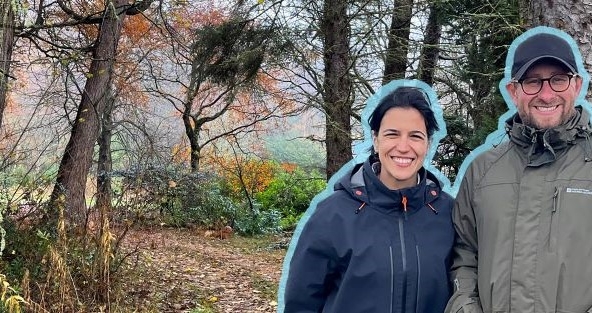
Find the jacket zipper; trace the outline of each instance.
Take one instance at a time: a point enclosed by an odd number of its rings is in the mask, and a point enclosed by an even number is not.
[[[389,246],[390,264],[391,277],[391,281],[390,288],[391,286],[390,293],[391,297],[390,306],[390,313],[393,313],[394,295],[394,266],[393,253],[392,246]]]
[[[550,251],[554,250],[555,244],[556,243],[555,228],[554,222],[556,218],[556,212],[558,208],[559,204],[559,189],[560,188],[556,187],[555,188],[553,196],[553,207],[551,212],[550,221],[549,240],[548,247]]]
[[[416,302],[415,311],[416,313],[419,311],[420,303],[420,298],[421,286],[420,282],[421,276],[420,255],[419,246],[416,243],[415,247],[416,252],[417,268],[417,279],[416,290],[417,288],[416,297]]]
[[[404,220],[401,218],[399,218],[399,231],[401,251],[402,265],[402,300],[401,304],[402,312],[406,312],[406,307],[407,285],[407,266],[406,259],[407,261],[406,252],[405,240],[404,231]],[[404,208],[406,211],[406,197],[404,197]],[[407,218],[405,210],[405,219]]]
[[[355,214],[357,214],[363,209],[366,204],[366,202],[362,202],[362,204],[355,210]]]
[[[431,209],[434,214],[438,215],[438,211],[429,203],[427,203],[427,206]]]
[[[399,230],[399,234],[402,263],[402,297],[401,308],[403,312],[406,310],[407,283],[407,271],[406,254],[406,250],[404,230],[404,220],[407,220],[407,197],[403,196],[401,201],[403,208],[404,218],[399,217],[398,222]],[[394,313],[394,291],[395,293],[394,286],[395,282],[394,271],[394,258],[393,253],[392,246],[389,246],[389,251],[391,271],[391,298],[390,313]]]

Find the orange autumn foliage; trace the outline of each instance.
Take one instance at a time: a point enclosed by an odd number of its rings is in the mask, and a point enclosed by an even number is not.
[[[298,168],[298,165],[293,163],[281,163],[280,165],[281,167],[285,172],[292,173]]]
[[[125,21],[124,26],[122,30],[122,37],[128,39],[131,43],[136,43],[142,40],[150,31],[151,24],[149,20],[144,16],[139,14],[137,15],[133,15],[128,17]]]
[[[275,163],[268,161],[242,158],[226,157],[220,157],[215,160],[220,170],[220,175],[224,178],[232,192],[238,195],[244,193],[243,186],[247,191],[250,195],[265,190],[273,180],[277,167]]]

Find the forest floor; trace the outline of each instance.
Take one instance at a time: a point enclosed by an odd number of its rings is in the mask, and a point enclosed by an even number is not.
[[[247,238],[236,236],[224,239],[204,235],[203,231],[167,228],[151,228],[143,230],[132,230],[126,235],[122,250],[130,254],[126,259],[122,268],[124,281],[119,283],[121,296],[117,311],[126,312],[158,312],[223,313],[277,312],[277,292],[284,256],[289,238],[278,236]]]

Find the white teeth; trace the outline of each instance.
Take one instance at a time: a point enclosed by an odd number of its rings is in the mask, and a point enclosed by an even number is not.
[[[396,158],[398,157],[393,158],[393,160],[398,163],[401,163],[408,164],[412,162],[412,159],[408,158]]]
[[[540,111],[546,112],[555,110],[558,106],[548,107],[537,106],[536,109]]]

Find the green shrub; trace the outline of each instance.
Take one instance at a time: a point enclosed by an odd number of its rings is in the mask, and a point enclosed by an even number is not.
[[[265,234],[276,233],[280,231],[281,229],[280,225],[281,215],[277,210],[272,210],[264,211],[260,210],[260,204],[255,202],[252,209],[245,205],[240,208],[234,218],[234,228],[236,232],[242,235],[251,236]]]
[[[317,171],[313,171],[309,174],[297,167],[293,172],[279,172],[265,190],[255,195],[256,200],[261,204],[261,210],[265,212],[272,211],[276,211],[280,212],[282,220],[281,225],[283,230],[289,230],[297,223],[302,213],[307,210],[313,197],[322,191],[326,186],[325,178]]]
[[[188,173],[183,169],[163,167],[164,168],[151,168],[128,173],[121,189],[126,194],[122,197],[129,200],[124,204],[125,210],[129,211],[133,217],[146,223],[163,223],[167,225],[180,226],[198,225],[208,228],[218,228],[231,224],[237,209],[233,201],[221,192],[221,180],[216,176],[197,173]]]
[[[22,312],[22,307],[26,305],[25,299],[21,296],[20,296],[18,291],[10,285],[6,278],[5,274],[0,274],[0,312],[5,312],[9,313],[18,312]]]
[[[196,188],[190,192],[183,193],[178,195],[180,205],[172,212],[171,217],[177,224],[192,223],[209,228],[220,228],[224,226],[232,224],[234,218],[238,211],[237,206],[232,200],[222,195],[216,184],[201,184],[198,186],[193,186]]]
[[[126,210],[133,211],[135,216],[145,216],[144,221],[161,223],[183,227],[191,224],[207,228],[218,229],[227,225],[232,226],[239,234],[252,235],[261,234],[293,229],[302,214],[308,207],[313,197],[324,189],[326,185],[324,177],[316,171],[308,173],[298,168],[292,171],[278,171],[265,190],[254,195],[253,208],[249,207],[244,197],[231,196],[228,182],[218,176],[188,173],[172,168],[152,168],[134,173],[125,179],[122,191],[129,193],[123,197],[135,201],[126,203]],[[130,191],[137,194],[129,195]]]
[[[282,230],[287,231],[293,231],[304,213],[298,213],[294,214],[290,214],[286,216],[283,216],[280,222],[280,226]]]
[[[13,221],[9,220],[5,220],[3,224],[6,231],[6,242],[7,244],[0,263],[0,272],[6,275],[11,280],[20,281],[25,270],[29,270],[33,279],[41,278],[44,270],[43,265],[40,261],[47,254],[49,246],[51,242],[48,234],[43,232],[37,227],[19,229]]]

